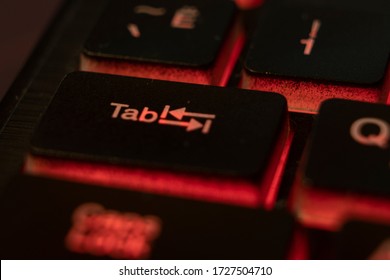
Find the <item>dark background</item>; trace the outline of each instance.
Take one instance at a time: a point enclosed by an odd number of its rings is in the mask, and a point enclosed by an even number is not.
[[[1,38],[0,45],[0,100],[1,100],[33,50],[34,47],[50,22],[56,11],[64,0],[36,0],[32,1],[26,0],[0,0],[0,34]]]

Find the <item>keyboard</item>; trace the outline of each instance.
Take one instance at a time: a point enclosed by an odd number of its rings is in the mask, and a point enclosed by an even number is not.
[[[365,1],[285,0],[248,1],[150,0],[141,1],[69,0],[62,7],[34,52],[0,104],[0,218],[3,222],[0,238],[0,257],[7,259],[390,259],[390,133],[389,2],[384,0]]]

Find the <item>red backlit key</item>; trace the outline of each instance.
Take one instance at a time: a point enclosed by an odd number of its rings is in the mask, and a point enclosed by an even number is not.
[[[364,259],[379,260],[390,260],[390,226],[388,226],[377,224],[354,221],[353,222],[349,222],[343,227],[341,231],[336,234],[336,240],[334,246],[334,252],[333,259],[345,259],[350,260],[355,259],[360,260]]]
[[[293,202],[295,210],[302,221],[306,224],[323,228],[335,230],[341,227],[345,220],[352,217],[379,221],[383,223],[390,223],[390,106],[336,99],[323,102],[316,122],[311,141],[306,152],[306,156],[300,176],[296,180]]]
[[[379,260],[390,260],[390,226],[383,224],[358,220],[348,220],[336,231],[327,231],[310,228],[306,228],[301,235],[300,245],[304,244],[307,245],[307,259],[320,260],[328,259],[333,260],[362,260],[366,259]]]
[[[293,231],[293,220],[288,214],[278,211],[267,212],[260,210],[206,203],[121,190],[111,189],[25,176],[13,181],[1,198],[0,209],[0,218],[2,222],[2,229],[0,233],[0,255],[2,259],[89,259],[100,258],[127,259],[285,259],[288,253]]]
[[[237,89],[195,85],[83,72],[76,72],[66,77],[33,136],[32,151],[35,156],[26,166],[28,172],[41,173],[83,181],[173,195],[251,206],[272,204],[276,192],[288,145],[288,128],[285,99],[280,95],[273,93],[262,93]]]
[[[233,1],[226,0],[204,1],[184,0],[122,1],[114,1],[110,4],[85,44],[84,53],[81,60],[81,70],[147,78],[151,78],[202,84],[225,85],[237,59],[244,42],[243,35],[235,21],[236,8]]]
[[[278,92],[282,94],[287,98],[290,111],[313,113],[317,112],[320,102],[334,97],[378,103],[385,103],[390,91],[390,75],[387,69],[390,38],[387,31],[390,27],[389,15],[361,10],[346,10],[344,6],[340,8],[333,4],[318,6],[309,3],[304,5],[303,1],[276,1],[267,6],[261,16],[258,27],[250,44],[245,63],[246,70],[243,75],[242,85],[244,88]]]

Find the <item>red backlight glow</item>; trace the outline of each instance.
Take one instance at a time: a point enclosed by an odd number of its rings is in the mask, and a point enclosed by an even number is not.
[[[163,195],[183,197],[198,200],[250,207],[258,207],[262,205],[267,209],[271,209],[275,201],[281,178],[281,174],[285,166],[293,135],[289,135],[286,127],[279,139],[272,157],[262,179],[258,182],[244,178],[219,177],[171,172],[167,171],[96,163],[32,156],[28,156],[25,165],[25,172],[36,175],[50,177],[83,183],[134,190]]]
[[[390,224],[390,200],[383,197],[372,196],[354,193],[340,193],[319,188],[303,184],[301,179],[297,178],[293,188],[293,194],[290,203],[292,210],[298,218],[305,226],[327,230],[334,231],[340,230],[346,221],[350,219],[356,219],[376,222]]]
[[[267,76],[258,76],[252,75],[244,71],[241,83],[242,88],[254,90],[276,92],[283,95],[288,99],[289,111],[314,114],[318,111],[321,102],[328,99],[337,98],[360,101],[374,103],[383,103],[390,102],[390,67],[388,67],[383,83],[376,85],[368,86],[337,83],[323,82],[311,80],[304,80],[291,78]]]

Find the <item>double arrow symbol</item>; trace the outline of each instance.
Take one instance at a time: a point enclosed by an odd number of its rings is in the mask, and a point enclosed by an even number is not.
[[[168,112],[174,117],[180,121],[174,121],[172,120],[161,119],[158,121],[160,124],[186,127],[186,131],[188,132],[203,128],[201,133],[205,134],[209,133],[212,122],[212,119],[216,119],[214,114],[205,114],[201,113],[187,112],[185,107],[169,111],[169,106],[166,106],[161,116],[165,118]],[[181,121],[184,116],[191,117],[190,122]],[[203,124],[194,118],[203,118],[207,119],[204,124]]]
[[[204,125],[195,119],[191,118],[189,122],[175,121],[168,120],[164,119],[160,119],[159,122],[159,124],[168,125],[179,126],[186,127],[186,131],[188,132],[193,131],[199,129],[203,127],[203,126]]]

